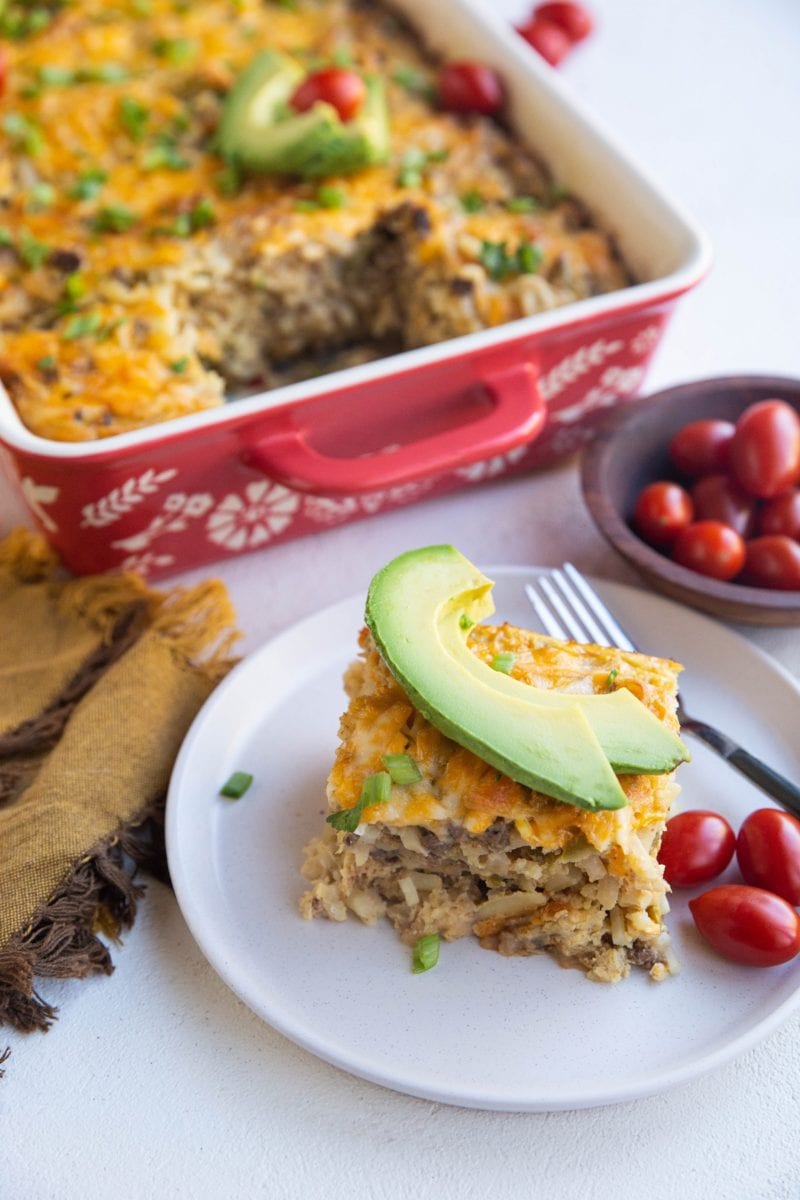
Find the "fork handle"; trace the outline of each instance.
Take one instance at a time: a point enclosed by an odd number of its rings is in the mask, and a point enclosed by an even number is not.
[[[784,807],[800,819],[800,788],[761,760],[742,748],[738,746],[734,751],[726,756],[728,762]]]
[[[691,720],[683,727],[702,740],[764,792],[800,819],[800,788],[780,773],[715,729],[699,721]]]

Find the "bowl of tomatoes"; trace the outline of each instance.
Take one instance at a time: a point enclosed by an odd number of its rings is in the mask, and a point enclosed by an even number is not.
[[[654,586],[673,598],[726,619],[755,624],[800,625],[800,381],[784,377],[736,376],[704,380],[673,387],[616,411],[584,453],[581,474],[583,497],[602,535]]]

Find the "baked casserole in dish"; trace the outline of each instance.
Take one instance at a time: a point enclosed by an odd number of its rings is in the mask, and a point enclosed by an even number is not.
[[[264,0],[207,0],[203,3],[76,0],[55,12],[45,36],[10,43],[12,92],[2,121],[2,266],[0,375],[26,427],[42,437],[71,441],[97,439],[219,405],[228,391],[263,390],[354,362],[445,340],[623,287],[630,281],[609,236],[598,230],[578,200],[562,194],[535,159],[489,116],[449,114],[436,107],[434,66],[397,15],[367,0],[301,0],[285,5]],[[388,131],[381,161],[320,179],[240,169],[235,147],[249,116],[246,106],[223,113],[225,102],[267,46],[292,80],[323,64],[344,64],[380,91]]]
[[[400,0],[390,8],[341,0],[211,0],[201,5],[132,0],[4,6],[0,27],[7,77],[0,137],[0,454],[38,523],[74,572],[135,568],[154,577],[309,533],[487,479],[544,465],[577,449],[609,406],[637,392],[675,300],[702,277],[709,259],[704,236],[581,111],[538,57],[482,0]],[[485,63],[502,81],[506,99],[500,118],[444,113],[430,97],[438,63],[456,59]],[[362,115],[340,125],[326,102],[292,116],[292,86],[336,63],[361,77],[368,95]],[[331,127],[350,157],[331,174],[331,141],[312,137],[286,148],[286,125]],[[260,137],[265,122],[280,127],[278,142]]]

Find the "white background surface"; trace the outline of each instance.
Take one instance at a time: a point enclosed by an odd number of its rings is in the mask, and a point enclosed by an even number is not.
[[[427,1197],[581,1200],[643,1195],[652,1200],[794,1200],[800,1193],[800,1018],[732,1065],[674,1093],[611,1108],[541,1115],[490,1114],[437,1106],[359,1082],[297,1049],[247,1011],[216,977],[197,950],[169,891],[154,883],[109,978],[42,986],[45,997],[62,1006],[62,1018],[47,1036],[7,1037],[14,1050],[0,1089],[0,1199],[34,1200],[262,1197],[278,1200],[420,1200]],[[800,276],[798,116],[800,112],[800,7],[795,0],[685,0],[667,5],[645,0],[595,0],[600,30],[561,70],[576,92],[708,229],[717,261],[708,282],[681,303],[650,377],[648,389],[704,375],[743,371],[798,374],[797,281]],[[226,564],[218,570],[230,587],[251,649],[303,614],[365,587],[376,566],[410,546],[448,539],[479,563],[558,563],[567,551],[586,571],[631,582],[633,577],[598,536],[582,508],[574,463],[544,474],[451,496]],[[747,634],[800,677],[800,630],[750,630]],[[20,515],[0,483],[0,529]],[[625,985],[621,985],[619,1034],[625,1036]],[[522,10],[513,0],[492,0],[511,15]]]

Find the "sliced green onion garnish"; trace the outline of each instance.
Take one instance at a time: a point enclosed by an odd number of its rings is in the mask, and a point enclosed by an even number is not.
[[[617,668],[613,668],[609,673],[606,683],[606,691],[611,691],[615,690],[615,682],[619,672]]]
[[[540,208],[542,204],[533,197],[523,195],[511,198],[507,201],[505,206],[509,211],[517,213],[530,213]]]
[[[235,771],[220,789],[220,794],[227,797],[238,798],[244,795],[249,788],[253,781],[253,775],[242,771]]]
[[[525,241],[519,244],[517,255],[517,259],[520,273],[535,273],[541,265],[543,258],[543,253],[541,247],[537,244]]]
[[[124,129],[133,140],[138,141],[143,138],[150,114],[149,109],[130,96],[125,96],[120,99],[119,110],[119,120]]]
[[[468,213],[474,213],[482,210],[485,206],[485,202],[480,193],[473,189],[461,195],[459,200],[464,211]]]
[[[429,970],[436,966],[439,960],[440,944],[440,936],[435,934],[425,935],[418,939],[413,948],[412,967],[412,973],[421,973]]]
[[[346,205],[347,197],[345,193],[342,189],[328,185],[323,185],[318,188],[316,195],[317,202],[324,209],[337,209]]]
[[[399,753],[397,754],[387,754],[383,756],[383,761],[389,773],[392,782],[400,786],[406,786],[417,782],[423,777],[416,763],[408,754]]]
[[[334,828],[343,832],[355,832],[360,822],[364,809],[372,805],[384,803],[389,799],[391,792],[391,778],[388,772],[382,771],[368,776],[364,779],[359,799],[356,805],[349,809],[344,809],[328,815],[325,820]]]
[[[501,673],[509,674],[514,665],[516,660],[516,654],[509,652],[503,652],[495,655],[492,660],[491,665],[492,669]]]
[[[179,375],[185,372],[189,364],[189,360],[188,356],[184,356],[169,363],[169,369],[174,373]]]
[[[64,340],[75,340],[92,334],[98,331],[102,324],[102,318],[98,313],[91,312],[73,315],[66,324],[62,335]]]
[[[459,619],[459,625],[462,630],[469,630],[475,623],[466,613],[462,613]]]

